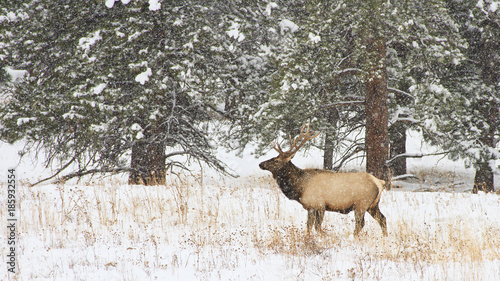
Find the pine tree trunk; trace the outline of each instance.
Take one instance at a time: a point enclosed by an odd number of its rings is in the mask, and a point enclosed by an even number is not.
[[[333,155],[334,149],[332,137],[330,133],[326,133],[325,135],[324,154],[324,159],[323,168],[327,170],[332,170],[333,168]]]
[[[388,107],[386,62],[386,53],[385,40],[382,38],[368,38],[366,51],[367,51],[369,64],[365,87],[366,97],[366,135],[365,139],[366,145],[366,171],[383,180],[388,181],[389,175],[386,163],[389,154],[388,125]]]
[[[145,180],[147,177],[147,159],[146,154],[147,148],[146,150],[147,143],[141,140],[139,140],[134,143],[132,147],[131,162],[131,171],[129,175],[129,184],[145,184]]]
[[[328,170],[332,170],[333,168],[333,162],[334,144],[334,140],[335,134],[333,133],[328,132],[325,134],[324,155],[324,159],[323,168]],[[338,110],[335,108],[330,108],[327,113],[328,114],[328,118],[327,119],[329,123],[332,127],[336,127],[337,121],[338,123],[339,115]]]
[[[475,176],[474,181],[473,193],[478,193],[478,191],[491,192],[495,191],[494,190],[494,175],[493,171],[488,162],[482,162],[477,164]]]
[[[496,145],[495,142],[495,135],[496,127],[498,123],[498,119],[500,118],[499,109],[498,109],[500,105],[495,103],[485,104],[477,110],[479,110],[483,116],[487,116],[486,120],[488,124],[488,126],[482,129],[480,140],[483,146],[487,147],[489,149],[494,150]],[[477,193],[479,191],[490,192],[494,192],[494,173],[492,168],[487,161],[495,158],[489,155],[483,159],[479,160],[476,164],[476,171],[474,181],[473,193]]]
[[[129,184],[158,185],[163,185],[166,181],[165,158],[165,146],[163,142],[159,141],[154,141],[150,138],[147,139],[139,140],[132,146],[131,165],[132,171],[129,176]]]
[[[389,127],[390,159],[398,155],[406,153],[406,135],[407,125],[405,122],[397,121]],[[407,174],[407,157],[401,157],[392,161],[390,166],[390,170],[391,176],[395,176]],[[398,93],[394,93],[395,95],[394,101],[395,101],[397,105],[404,107],[405,106],[409,106],[413,101],[406,96]],[[409,85],[401,82],[399,86],[403,91],[408,92],[409,90]],[[409,117],[405,114],[401,114],[397,117]]]
[[[406,126],[401,123],[397,124],[393,124],[389,129],[390,145],[390,159],[398,155],[406,153]],[[396,159],[391,163],[390,167],[392,176],[395,176],[407,174],[407,161],[406,157],[401,157]]]

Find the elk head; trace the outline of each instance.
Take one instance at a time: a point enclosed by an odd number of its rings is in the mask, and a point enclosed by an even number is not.
[[[276,178],[276,173],[287,165],[291,160],[294,156],[297,151],[309,140],[313,139],[318,136],[321,132],[309,132],[309,125],[303,125],[301,129],[300,134],[292,141],[291,137],[289,138],[290,144],[290,149],[287,151],[283,151],[280,145],[277,141],[270,144],[279,154],[278,156],[270,159],[259,164],[260,169],[271,171],[273,175]]]

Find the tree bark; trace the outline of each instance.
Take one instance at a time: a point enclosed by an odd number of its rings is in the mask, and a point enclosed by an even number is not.
[[[491,192],[495,191],[494,190],[494,175],[493,171],[488,162],[479,162],[481,163],[477,163],[476,171],[474,181],[473,193],[478,193],[478,191]]]
[[[333,160],[334,146],[334,142],[335,134],[330,132],[325,133],[324,155],[324,159],[323,168],[327,170],[332,170],[333,168]],[[328,108],[328,113],[327,111],[328,116],[327,120],[332,127],[336,128],[337,123],[339,118],[339,114],[337,109],[335,108]]]
[[[333,168],[333,163],[334,143],[331,137],[333,137],[331,133],[326,133],[325,135],[324,154],[324,159],[323,168],[327,170],[332,170]]]
[[[408,126],[405,122],[397,121],[389,127],[390,158],[391,159],[398,155],[405,154],[406,152],[406,131]],[[408,95],[404,94],[409,90],[409,85],[402,83],[398,86],[404,90],[400,92],[393,89],[394,99],[395,103],[399,106],[409,106],[413,102]],[[402,157],[394,160],[389,167],[391,176],[397,176],[407,174],[407,157]],[[406,115],[399,115],[398,118],[403,117],[401,118],[410,117]]]
[[[129,184],[158,185],[163,185],[166,181],[165,158],[165,144],[161,141],[154,141],[151,137],[135,142],[132,148],[131,163],[131,171],[129,177]]]
[[[497,124],[500,117],[499,110],[499,105],[495,103],[489,104],[484,104],[479,110],[483,116],[487,116],[486,120],[488,124],[488,126],[482,129],[480,140],[483,146],[487,147],[489,149],[494,150],[496,146],[495,141],[495,133]],[[484,157],[476,163],[476,171],[474,181],[473,193],[477,193],[479,191],[490,192],[494,192],[494,174],[493,170],[488,161],[494,159],[493,156],[486,152]]]
[[[366,78],[365,88],[366,96],[366,135],[365,139],[366,145],[366,171],[383,180],[388,181],[389,175],[386,163],[389,153],[388,124],[388,108],[386,58],[386,48],[384,38],[372,38],[367,38],[367,44],[366,49],[368,57],[368,72]]]
[[[398,155],[406,153],[406,126],[402,123],[398,123],[393,125],[389,128],[390,148],[390,159]],[[392,176],[397,176],[407,174],[407,161],[406,157],[401,157],[394,160],[389,167],[391,171]]]

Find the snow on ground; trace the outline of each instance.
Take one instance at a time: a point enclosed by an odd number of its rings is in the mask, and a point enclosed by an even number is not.
[[[306,213],[299,204],[286,199],[276,187],[270,176],[252,176],[236,179],[213,177],[198,178],[187,176],[183,178],[173,178],[167,186],[132,186],[107,180],[101,183],[88,184],[21,186],[19,190],[21,205],[19,244],[19,280],[308,280],[461,280],[498,280],[500,276],[500,201],[497,194],[483,194],[475,195],[464,193],[385,191],[379,206],[388,219],[389,237],[382,237],[378,224],[368,216],[363,233],[359,239],[351,237],[354,226],[353,216],[327,212],[324,224],[326,236],[315,235],[310,239],[306,239],[305,232]],[[6,229],[2,228],[0,243],[5,245]],[[1,280],[9,280],[4,270],[0,275]],[[1,217],[6,218],[5,208],[1,208]]]
[[[0,270],[0,280],[313,280],[500,280],[500,199],[498,194],[469,194],[474,171],[445,159],[436,163],[436,157],[409,160],[409,169],[422,178],[412,182],[402,181],[396,183],[402,187],[385,191],[381,198],[380,207],[388,222],[389,237],[383,237],[379,226],[368,214],[361,238],[353,238],[354,214],[327,213],[323,224],[326,231],[324,236],[315,233],[308,239],[305,234],[306,211],[296,202],[286,199],[269,174],[258,169],[257,163],[274,155],[273,151],[257,160],[246,156],[242,160],[220,150],[219,154],[241,178],[224,177],[208,171],[171,178],[166,186],[129,186],[125,177],[99,177],[61,184],[45,184],[29,187],[26,183],[48,176],[48,171],[28,158],[17,164],[19,146],[0,145],[0,161],[3,171],[14,165],[21,181],[17,193],[20,200],[20,215],[18,241],[19,274],[7,274],[5,263]],[[309,155],[298,155],[294,161],[299,167],[313,167],[320,163],[320,154],[312,151]],[[1,188],[0,215],[3,224],[7,224],[6,188]],[[7,245],[7,228],[2,226],[0,233],[0,245]],[[424,149],[416,141],[410,142],[408,152]],[[7,249],[1,246],[1,256],[6,259]],[[0,180],[5,186],[6,176]]]

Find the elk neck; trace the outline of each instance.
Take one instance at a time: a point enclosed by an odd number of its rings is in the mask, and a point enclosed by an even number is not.
[[[302,189],[300,185],[300,181],[304,174],[303,170],[297,167],[293,163],[289,162],[286,164],[274,174],[274,176],[280,188],[285,195],[288,199],[293,200],[299,201],[299,200],[302,195]]]

